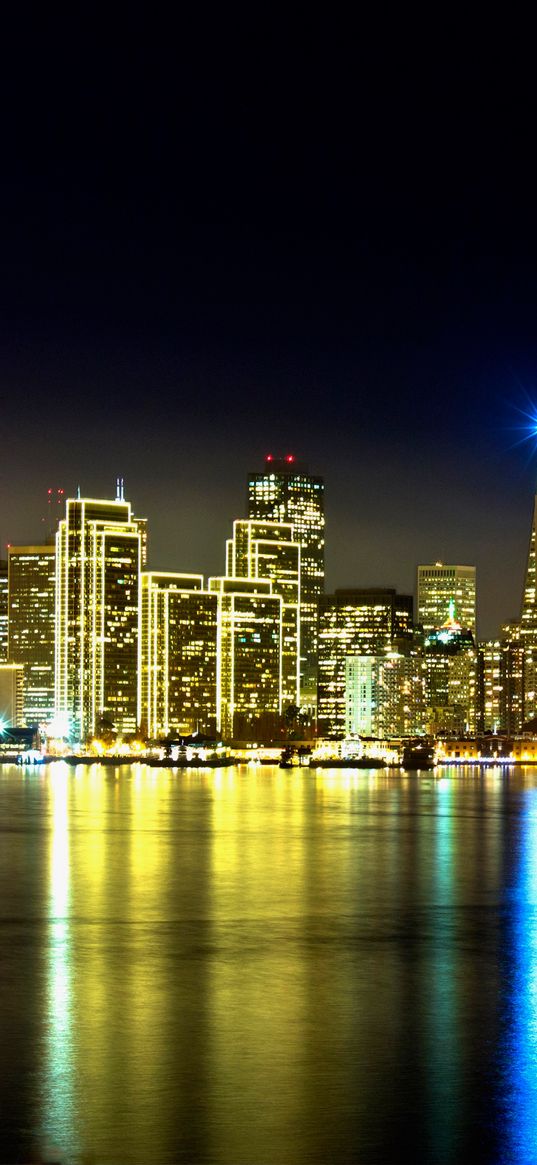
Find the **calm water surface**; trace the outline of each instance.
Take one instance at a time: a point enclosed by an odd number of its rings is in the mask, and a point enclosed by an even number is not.
[[[0,1161],[196,1163],[290,1165],[313,1162],[537,1163],[537,770],[442,771],[442,775],[235,768],[218,772],[55,766],[36,772],[0,766]]]

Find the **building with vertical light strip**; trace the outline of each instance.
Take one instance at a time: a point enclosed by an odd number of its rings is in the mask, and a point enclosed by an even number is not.
[[[102,720],[110,722],[118,734],[134,733],[140,720],[139,667],[140,639],[140,532],[132,518],[131,507],[121,496],[113,500],[79,498],[67,500],[65,517],[60,523],[56,539],[56,606],[55,703],[56,719],[64,721],[67,735],[74,740],[85,740],[98,733]]]
[[[270,579],[273,593],[282,597],[282,629],[281,650],[282,692],[281,701],[283,710],[290,705],[300,706],[300,600],[301,550],[300,543],[294,539],[294,527],[287,523],[238,519],[233,524],[233,538],[227,543],[227,575],[235,578]]]
[[[520,639],[523,650],[523,722],[535,719],[537,715],[537,641],[536,546],[537,516],[537,495],[534,500],[534,504],[521,613],[520,626]]]
[[[433,564],[417,566],[417,594],[418,622],[422,625],[426,635],[442,627],[448,619],[450,610],[450,602],[454,601],[456,618],[461,627],[469,630],[476,640],[476,570],[475,566],[455,565],[446,565],[439,561]]]
[[[8,655],[8,565],[6,560],[0,560],[0,663],[7,663]]]
[[[187,735],[197,732],[210,737],[216,734],[219,720],[217,700],[218,594],[204,590],[203,576],[161,572],[143,572],[141,577],[142,625],[141,656],[141,717],[145,734],[153,739],[173,735]]]
[[[274,593],[272,580],[268,579],[217,577],[209,580],[209,589],[218,596],[218,619],[217,694],[219,713],[219,727],[224,739],[235,739],[264,742],[273,739],[279,732],[282,703],[282,678],[281,659],[282,611],[283,601],[280,595]]]
[[[310,475],[306,465],[296,460],[291,454],[283,458],[266,457],[263,472],[251,473],[248,480],[248,517],[253,520],[286,523],[292,525],[295,539],[301,547],[300,595],[301,703],[315,708],[317,696],[317,639],[318,601],[324,590],[324,547],[325,543],[324,482],[322,477]]]
[[[8,648],[10,661],[24,666],[23,722],[28,725],[48,722],[53,718],[55,707],[55,601],[56,561],[55,544],[39,546],[9,546],[8,553],[9,632]]]

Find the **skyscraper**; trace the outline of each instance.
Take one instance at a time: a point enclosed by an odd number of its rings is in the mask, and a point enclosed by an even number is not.
[[[8,565],[6,560],[0,560],[0,663],[7,663],[8,655]]]
[[[418,566],[417,573],[417,595],[418,621],[423,627],[425,634],[435,631],[444,625],[449,615],[450,602],[454,601],[457,622],[465,629],[469,629],[475,640],[476,636],[476,571],[475,566],[449,565],[438,562],[434,564]]]
[[[189,734],[198,731],[206,735],[215,735],[219,716],[217,697],[218,595],[204,589],[202,576],[159,572],[142,572],[141,715],[145,730],[150,737],[166,736],[170,734]]]
[[[56,541],[56,656],[55,661],[56,715],[68,721],[68,732],[73,740],[84,740],[97,733],[103,720],[110,722],[118,733],[134,732],[140,719],[139,691],[140,533],[132,517],[130,504],[123,500],[77,499],[66,500],[66,516],[60,523]]]
[[[53,717],[55,705],[54,690],[55,644],[55,545],[42,546],[10,546],[8,550],[9,632],[8,648],[10,662],[24,665],[23,719],[26,724],[46,722]]]
[[[477,724],[477,651],[471,631],[454,619],[453,603],[447,620],[442,627],[426,636],[424,646],[426,670],[426,730],[433,735],[475,733]]]
[[[282,689],[281,698],[283,710],[290,705],[298,706],[300,702],[300,574],[301,552],[300,543],[294,540],[293,526],[287,523],[239,519],[234,522],[233,537],[227,544],[227,577],[271,580],[273,593],[282,597],[282,629],[281,652]]]
[[[318,727],[321,735],[343,736],[349,725],[349,702],[356,708],[356,700],[351,688],[359,681],[360,667],[356,661],[359,656],[385,657],[393,653],[410,653],[413,645],[413,596],[397,594],[394,589],[337,589],[333,595],[323,595],[320,600],[319,621],[319,645]],[[354,659],[354,664],[348,664],[349,657]]]
[[[325,543],[324,484],[322,477],[310,475],[306,465],[295,460],[293,454],[282,458],[275,458],[270,455],[265,458],[264,472],[250,474],[248,482],[248,517],[255,520],[280,522],[292,525],[295,539],[301,546],[300,599],[301,606],[300,631],[301,657],[301,702],[315,707],[317,690],[317,633],[318,601],[324,590],[324,547]]]
[[[524,589],[520,625],[520,638],[524,653],[523,672],[523,710],[523,721],[533,720],[537,715],[537,634],[536,551],[537,509],[537,495],[534,500],[534,505]]]
[[[217,690],[220,730],[224,738],[265,741],[272,739],[277,734],[282,707],[282,672],[281,665],[282,597],[273,592],[273,582],[269,579],[217,577],[209,580],[209,588],[218,595],[218,667]]]

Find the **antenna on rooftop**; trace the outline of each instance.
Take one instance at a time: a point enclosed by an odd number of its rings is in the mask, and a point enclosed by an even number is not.
[[[116,501],[124,502],[124,479],[117,476],[116,483]]]

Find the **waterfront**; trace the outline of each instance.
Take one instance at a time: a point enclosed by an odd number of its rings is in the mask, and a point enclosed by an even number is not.
[[[264,1162],[510,1162],[537,1162],[537,769],[455,769],[423,774],[239,767],[218,771],[54,766],[38,769],[0,768],[0,919],[3,936],[0,960],[2,1161],[58,1159],[64,1162]]]

